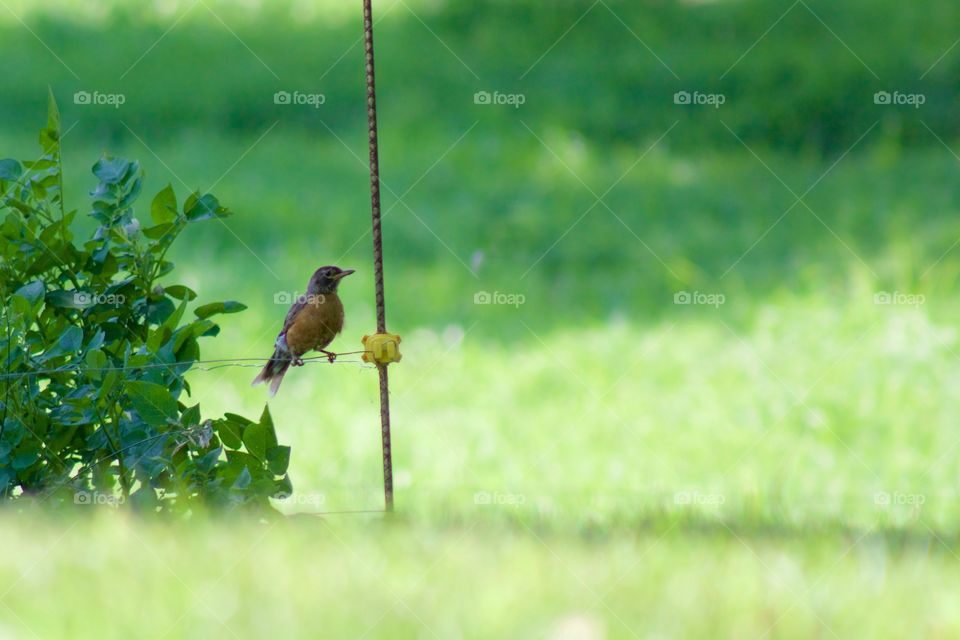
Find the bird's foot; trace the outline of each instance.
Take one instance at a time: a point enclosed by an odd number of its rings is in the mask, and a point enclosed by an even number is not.
[[[291,364],[294,366],[298,367],[300,366],[304,366],[304,361],[302,357],[294,357]]]
[[[331,364],[335,362],[337,355],[336,353],[331,352],[323,350],[320,350],[323,354],[327,356],[328,360]]]

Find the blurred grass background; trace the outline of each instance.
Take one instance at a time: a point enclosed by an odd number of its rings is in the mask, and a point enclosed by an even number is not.
[[[957,163],[958,5],[948,2],[584,2],[385,0],[376,3],[388,319],[405,340],[405,360],[392,371],[398,521],[363,514],[294,521],[270,528],[218,520],[149,525],[110,514],[76,520],[9,520],[0,533],[20,554],[0,562],[10,616],[0,631],[14,637],[146,633],[179,637],[268,629],[298,636],[443,637],[844,636],[957,636],[958,412],[951,400],[958,376],[956,279],[960,270]],[[359,2],[100,2],[5,0],[0,9],[0,156],[31,158],[50,85],[63,112],[67,203],[82,210],[93,182],[88,170],[101,151],[138,158],[147,166],[149,195],[171,182],[179,194],[210,187],[238,215],[191,230],[174,253],[180,280],[197,289],[202,300],[237,299],[248,305],[203,352],[205,357],[266,357],[287,306],[274,302],[277,292],[300,292],[315,266],[332,262],[360,271],[342,287],[349,323],[334,348],[352,352],[374,324]],[[295,370],[271,406],[283,441],[292,445],[293,498],[280,507],[289,512],[377,509],[382,498],[375,372],[345,362]],[[253,369],[194,373],[193,388],[205,411],[258,414],[266,396],[248,387]],[[721,108],[674,104],[677,91],[724,94]],[[478,90],[526,96],[521,108],[474,104]],[[274,104],[277,90],[325,95],[322,107]],[[74,104],[76,91],[124,94],[121,107]],[[877,91],[924,95],[921,108],[874,104]],[[521,294],[519,306],[473,304],[480,291]],[[724,296],[720,306],[674,304],[679,291]],[[140,605],[170,623],[143,630]],[[58,608],[31,597],[26,586],[47,591]]]

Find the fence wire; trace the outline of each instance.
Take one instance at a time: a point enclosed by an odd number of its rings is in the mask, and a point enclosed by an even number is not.
[[[47,376],[66,373],[82,373],[93,372],[104,373],[114,371],[147,370],[159,368],[173,369],[179,367],[190,367],[186,373],[194,371],[210,371],[228,367],[241,367],[258,368],[263,366],[270,358],[228,358],[224,359],[198,360],[166,363],[147,363],[140,365],[131,365],[108,367],[63,366],[54,368],[15,372],[0,374],[0,380],[14,380],[26,377],[37,376]],[[337,358],[332,362],[325,356],[302,358],[303,364],[355,364],[365,368],[375,368],[360,359],[341,359],[341,356],[349,356],[367,353],[364,350],[337,354]]]

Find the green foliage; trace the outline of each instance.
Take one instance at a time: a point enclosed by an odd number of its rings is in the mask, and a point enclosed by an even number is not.
[[[378,78],[384,122],[399,122],[412,139],[440,128],[459,134],[476,119],[524,131],[517,121],[575,131],[598,145],[656,137],[679,120],[668,141],[672,148],[694,150],[739,147],[721,120],[751,145],[833,152],[847,150],[872,124],[882,122],[863,143],[868,146],[883,138],[912,146],[939,146],[923,123],[947,140],[960,134],[956,81],[960,66],[955,44],[960,5],[949,0],[909,3],[896,0],[661,2],[571,0],[546,4],[539,0],[412,0],[394,10],[392,1],[377,6]],[[25,14],[30,31],[12,18],[0,26],[6,74],[0,122],[19,124],[45,83],[70,96],[79,89],[122,92],[128,99],[120,108],[70,104],[70,120],[83,119],[82,128],[121,139],[130,136],[117,114],[145,139],[199,129],[257,136],[277,121],[314,137],[326,135],[325,123],[346,140],[363,127],[362,48],[358,47],[360,3],[335,3],[346,9],[317,8],[291,0],[257,3],[255,11],[221,0],[207,2],[229,29],[206,11],[151,14],[149,6],[113,0],[97,4],[90,20],[70,19],[50,11]],[[473,105],[472,94],[480,90],[524,93],[528,101],[519,109]],[[728,100],[720,109],[677,106],[672,97],[677,91],[722,92]],[[927,96],[922,109],[875,105],[874,92],[895,90]],[[296,90],[328,96],[321,108],[274,103],[274,92]],[[38,43],[49,41],[82,82]],[[113,9],[109,20],[100,20],[103,4]],[[159,37],[164,46],[144,52]],[[386,150],[392,127],[384,126]]]
[[[150,206],[150,225],[142,227],[134,208],[143,188],[144,172],[137,161],[102,156],[92,168],[97,180],[90,215],[99,225],[88,241],[76,242],[70,229],[77,212],[64,210],[59,115],[51,95],[47,126],[39,133],[43,154],[35,161],[0,160],[0,255],[0,292],[3,296],[0,404],[0,491],[4,497],[32,496],[56,502],[87,501],[91,493],[113,497],[117,491],[140,509],[182,511],[197,505],[268,505],[267,497],[292,490],[286,472],[290,449],[278,444],[268,409],[257,422],[230,413],[217,420],[203,419],[199,404],[189,404],[190,387],[184,376],[200,357],[199,338],[219,334],[213,315],[243,311],[244,305],[231,301],[202,305],[189,317],[185,311],[197,294],[184,286],[159,284],[175,267],[165,256],[178,237],[190,224],[230,215],[212,194],[190,194],[181,210],[171,186],[157,193]]]

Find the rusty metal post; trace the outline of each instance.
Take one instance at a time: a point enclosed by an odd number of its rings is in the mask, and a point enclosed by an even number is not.
[[[367,92],[367,107],[369,138],[369,156],[372,214],[372,229],[376,299],[377,331],[382,334],[386,332],[383,271],[379,161],[373,33],[372,0],[363,0],[366,80]],[[394,503],[393,494],[392,461],[389,403],[388,373],[386,364],[378,364],[384,482],[385,505],[386,511],[392,511]]]

